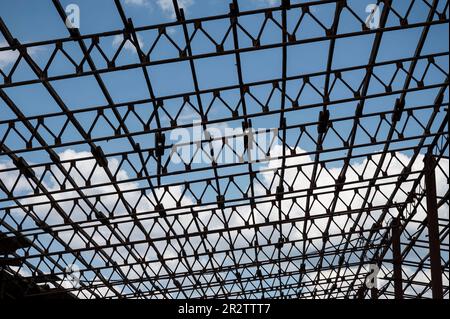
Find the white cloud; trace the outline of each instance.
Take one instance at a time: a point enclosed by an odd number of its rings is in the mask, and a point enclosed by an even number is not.
[[[148,0],[125,0],[125,4],[128,5],[132,5],[137,6],[146,7],[150,6],[150,2],[149,4]]]
[[[7,51],[0,51],[0,68],[2,68],[10,64],[15,62],[19,56],[18,51],[13,51],[9,50]],[[5,47],[8,45],[4,42],[0,42],[0,47]]]
[[[6,51],[0,51],[0,68],[2,69],[11,64],[15,63],[19,56],[19,54],[18,50],[12,51],[14,50],[8,50]],[[39,52],[45,49],[41,47],[29,47],[28,49],[27,47],[27,52],[32,56],[34,56]],[[0,48],[9,46],[6,41],[0,41]]]
[[[177,33],[177,29],[174,27],[168,27],[166,30],[166,32],[170,35],[175,35]]]
[[[27,180],[23,175],[19,177],[19,172],[16,170],[3,171],[5,170],[15,168],[11,161],[0,163],[0,179],[5,185],[8,190],[14,190],[15,193],[29,193],[33,191],[32,188]]]
[[[174,18],[176,15],[174,9],[172,0],[157,0],[157,4],[164,13],[170,15],[171,18]],[[194,4],[194,0],[178,0],[178,2],[179,8],[183,8],[185,11]]]
[[[86,179],[90,175],[91,187],[83,192],[88,195],[97,195],[101,203],[95,203],[95,207],[106,214],[109,209],[115,218],[126,218],[117,228],[127,240],[136,241],[145,239],[145,235],[130,220],[126,209],[116,194],[105,195],[116,190],[111,186],[96,186],[110,181],[103,168],[95,167],[95,161],[91,159],[83,159],[91,156],[91,152],[77,152],[73,150],[67,150],[59,154],[61,160],[71,160],[75,164],[64,163],[65,168],[78,186],[82,187],[86,186]],[[135,207],[137,213],[146,213],[139,219],[152,238],[163,238],[168,230],[162,221],[161,227],[152,219],[143,219],[151,215],[156,201],[151,191],[146,191],[143,198],[138,182],[128,182],[130,176],[126,170],[119,167],[119,159],[108,158],[108,167],[121,183],[120,189],[128,192],[123,193],[128,206]],[[189,196],[182,196],[184,190],[182,186],[169,187],[170,194],[161,188],[155,188],[156,197],[168,209],[175,209],[167,212],[169,217],[178,215],[178,221],[174,221],[172,231],[179,234],[184,232],[184,228],[188,228],[188,232],[196,231],[191,214],[182,214],[190,211],[185,206],[194,205],[195,200]],[[51,192],[62,190],[59,184],[64,184],[67,190],[54,195],[55,200],[59,202],[62,209],[69,213],[72,220],[86,222],[88,218],[85,212],[91,212],[83,201],[76,203],[69,199],[78,197],[57,167],[52,167],[55,176],[44,180],[45,187]],[[287,165],[303,165],[304,176],[296,178],[297,168],[286,168],[285,179],[288,184],[292,185],[295,191],[301,191],[310,187],[307,177],[311,176],[313,160],[308,154],[287,160]],[[60,225],[65,223],[49,204],[37,205],[48,200],[45,196],[41,195],[20,201],[25,205],[33,204],[36,214],[43,219],[48,215],[46,222],[50,225]],[[365,179],[372,177],[380,157],[372,156],[374,163],[368,163],[366,159],[351,166],[356,173],[350,169],[347,174],[347,182],[357,181],[357,174],[363,174]],[[86,233],[99,245],[107,245],[106,238],[111,238],[111,242],[117,242],[108,227],[103,225],[96,228],[84,223]],[[250,206],[242,206],[235,209],[242,217],[225,208],[225,215],[230,217],[228,227],[243,226],[248,219],[252,225]],[[278,211],[272,207],[271,203],[259,203],[253,212],[256,223],[264,222],[266,216],[270,221],[278,220]],[[74,249],[85,247],[86,239],[75,233],[69,226],[58,234]],[[404,165],[410,162],[410,157],[401,153],[395,153],[399,160],[391,160],[391,155],[387,155],[385,163],[391,162],[387,171],[390,176],[400,173]],[[354,193],[344,189],[340,196],[336,211],[345,211],[348,205],[353,209],[361,207],[362,199],[351,201]],[[216,219],[208,207],[201,207],[206,210],[198,214],[198,220],[208,225],[208,229],[224,229],[223,221]],[[334,189],[334,178],[340,174],[341,167],[330,168],[330,173],[319,173],[318,185]],[[155,244],[166,259],[176,257],[180,248],[175,241],[170,242],[174,247],[167,246],[165,241],[155,241]],[[353,225],[345,216],[334,216],[329,232],[330,235],[340,233],[340,227],[347,229]],[[262,167],[273,169],[263,173],[261,178],[265,185],[271,185],[276,170],[281,164],[281,160],[272,160]],[[308,231],[307,238],[320,237],[328,221],[328,216],[316,220]],[[290,230],[289,223],[283,228],[283,235],[294,241],[302,239],[302,222],[296,222],[298,230]],[[235,248],[248,246],[247,241],[252,241],[255,231],[251,229],[242,231],[235,242]],[[156,260],[156,252],[145,244],[135,245],[136,251],[146,260]],[[304,217],[304,213],[299,207],[290,207],[291,199],[283,199],[282,210],[286,211],[290,210],[290,218]],[[229,249],[228,244],[217,234],[210,234],[208,239],[217,250]],[[448,188],[445,176],[440,170],[436,170],[437,188],[440,195]],[[126,262],[118,253],[106,248],[106,253],[119,264],[132,263],[136,262],[131,256]],[[275,242],[280,235],[270,227],[261,227],[261,234]],[[318,199],[326,206],[333,200],[333,193],[318,195]],[[310,215],[318,217],[326,212],[322,206],[314,204]],[[189,259],[194,268],[208,263],[208,257],[204,256],[198,260]],[[129,278],[138,278],[143,275],[143,270],[135,265]],[[423,166],[423,156],[419,155],[413,166],[413,170],[420,170]],[[375,195],[372,201],[375,206],[386,203],[383,197]],[[393,186],[380,186],[380,190],[389,197],[393,190]],[[12,187],[12,175],[1,175],[2,180],[6,181],[7,187]],[[196,248],[200,243],[200,238],[189,238],[188,243]],[[363,219],[358,225],[370,228],[372,221]],[[426,213],[422,208],[414,219],[423,220]],[[276,146],[271,155],[275,156],[281,154],[282,150],[281,146]],[[15,210],[18,221],[21,217],[29,219],[23,211]],[[256,195],[265,195],[265,190],[255,185]],[[413,182],[406,182],[401,187],[407,192],[411,187]],[[393,200],[402,201],[406,198],[400,191]],[[216,255],[214,259],[230,264],[230,260]],[[311,244],[307,248],[307,253],[316,253],[316,249]],[[299,198],[298,202],[300,207],[304,207],[306,203],[305,198]],[[318,239],[312,242],[321,249],[322,241]],[[2,163],[0,169],[11,167],[12,163]],[[194,253],[188,244],[185,248],[188,255]],[[175,268],[177,261],[168,261],[169,267]],[[176,209],[176,202],[182,197],[181,208]],[[112,293],[105,288],[98,291],[103,294]],[[32,192],[28,187],[22,186],[22,192]],[[156,261],[151,268],[157,270],[160,266]],[[297,154],[304,154],[304,150],[296,148]],[[102,260],[98,259],[94,263],[102,266]],[[127,256],[126,249],[122,246],[123,256]],[[265,244],[261,235],[259,235],[260,244]],[[330,241],[337,245],[336,236]],[[274,193],[277,182],[270,189]],[[184,238],[180,240],[182,245],[187,242]],[[374,216],[380,216],[375,212],[370,212]],[[364,196],[366,191],[362,190],[360,194]],[[441,167],[449,167],[444,162]],[[89,201],[95,202],[92,196]],[[329,275],[335,277],[330,270]],[[360,185],[367,186],[367,182]]]
[[[91,152],[78,152],[70,149],[58,154],[62,161],[73,161],[62,164],[78,187],[88,186],[86,179],[90,177],[90,188],[82,191],[87,195],[96,195],[102,203],[95,203],[95,196],[89,199],[97,209],[107,215],[107,211],[112,212],[113,216],[125,218],[127,220],[116,227],[123,241],[129,237],[131,241],[144,240],[145,236],[128,217],[128,212],[118,195],[103,195],[115,192],[114,186],[95,186],[111,182],[104,169],[97,166],[95,160],[86,158],[92,157]],[[58,232],[61,239],[73,249],[78,249],[86,246],[86,242],[95,242],[99,245],[107,245],[106,238],[111,238],[112,243],[120,242],[107,226],[102,225],[95,228],[86,223],[89,219],[85,212],[90,212],[89,207],[82,201],[76,202],[70,199],[80,196],[72,189],[72,185],[67,181],[61,171],[52,165],[53,176],[43,180],[44,187],[50,192],[57,192],[62,190],[60,185],[64,185],[67,190],[53,195],[54,199],[58,202],[63,211],[69,215],[71,220],[75,222],[84,222],[85,231],[92,240],[76,232],[69,226]],[[127,206],[134,207],[137,213],[154,211],[154,205],[158,200],[167,209],[174,209],[166,213],[170,216],[188,211],[182,208],[176,209],[177,200],[181,200],[181,207],[193,205],[191,197],[183,197],[182,188],[178,186],[168,188],[169,193],[160,188],[155,188],[157,200],[149,190],[143,198],[140,191],[133,191],[141,186],[136,182],[125,182],[131,178],[125,170],[119,168],[119,161],[114,158],[108,158],[108,168],[120,183],[119,188],[123,191],[128,191],[124,195]],[[47,202],[48,198],[42,194],[31,198],[19,200],[24,205],[34,205],[36,215],[50,226],[62,225],[65,223],[61,216],[54,210],[50,204],[38,204],[42,202]],[[165,236],[167,230],[161,227],[152,220],[148,219],[139,221],[154,239]],[[145,244],[135,246],[137,252],[146,260],[153,260],[157,258],[156,252]],[[116,253],[107,248],[105,252],[111,255],[111,259],[120,264],[126,263],[122,256],[128,256],[125,247],[121,247],[117,250],[123,255]],[[6,181],[6,185],[10,190],[18,176],[18,172],[9,172],[0,174],[1,179]],[[173,228],[177,233],[182,231],[181,225],[189,225],[193,219],[190,215],[185,214],[180,217],[178,223],[174,223]],[[25,225],[33,227],[33,223],[27,214],[19,209],[12,209],[15,220],[26,219]],[[159,247],[159,250],[166,259],[175,257],[179,253],[172,247]],[[31,195],[32,189],[28,185],[24,177],[19,182],[21,194],[27,193]],[[131,276],[138,278],[143,275],[143,270],[139,267],[134,267]],[[0,163],[0,170],[14,166],[10,163]],[[99,294],[112,294],[107,288],[99,288]],[[94,267],[103,265],[102,260],[98,257],[94,262]],[[151,267],[156,271],[159,269],[158,263],[153,263]],[[129,256],[128,263],[134,263],[138,262]],[[36,171],[36,175],[40,177],[43,171]],[[20,269],[21,274],[27,269]],[[157,245],[163,245],[160,241]],[[74,262],[80,267],[80,263]]]
[[[346,173],[346,183],[354,182],[353,187],[357,186],[362,187],[359,191],[359,196],[354,196],[355,192],[345,187],[340,194],[334,211],[346,211],[349,206],[353,210],[360,209],[367,191],[368,182],[357,183],[360,174],[366,180],[373,178],[378,164],[382,155],[374,155],[371,162],[366,157],[361,163],[353,163]],[[389,177],[402,173],[403,168],[410,163],[411,158],[403,153],[395,152],[396,158],[392,158],[391,153],[387,155],[382,167],[387,174],[388,178],[383,179],[382,183],[393,183],[388,185],[380,185],[378,191],[371,190],[369,200],[374,207],[384,205],[394,190],[397,177]],[[286,165],[293,167],[285,169],[285,182],[293,187],[293,191],[301,191],[305,194],[310,185],[314,161],[309,154],[297,157],[286,159]],[[329,168],[329,173],[325,170],[319,171],[317,178],[317,187],[323,187],[323,192],[329,193],[316,196],[325,207],[322,206],[317,201],[312,205],[311,216],[326,214],[326,207],[329,207],[334,197],[333,191],[335,186],[335,181],[342,170],[342,166]],[[274,174],[280,168],[282,161],[280,159],[271,161],[261,169],[272,169],[262,173],[267,186],[274,180],[271,190],[272,194],[276,192],[276,187],[279,183],[279,177]],[[448,188],[446,174],[448,177],[448,160],[442,158],[440,167],[447,168],[445,174],[440,170],[436,169],[437,196],[443,196]],[[414,182],[409,178],[401,187],[394,197],[393,202],[402,202],[406,200],[406,193],[410,192]],[[347,216],[334,216],[329,235],[340,232],[339,226],[345,225]],[[321,232],[325,227],[328,217],[314,221],[318,229],[312,232],[313,237],[320,236]],[[413,164],[412,171],[419,171],[423,169],[423,155],[419,154]],[[419,207],[415,216],[414,220],[423,220],[426,216],[425,210]],[[276,144],[270,156],[282,155],[282,146]],[[291,216],[300,216],[304,214],[300,208],[291,208]],[[282,203],[282,209],[288,211],[292,201],[286,198]],[[298,205],[304,209],[306,205],[306,197],[297,198]],[[418,226],[411,223],[406,226],[412,233]],[[256,187],[256,191],[263,195],[266,191],[261,187]],[[296,147],[296,154],[305,154],[304,150]],[[302,171],[299,175],[296,166],[295,165],[303,165]],[[367,219],[368,224],[363,226],[369,228],[373,220]],[[371,216],[377,216],[380,212],[372,211]],[[398,214],[397,209],[392,209],[391,214]],[[352,226],[347,222],[346,231]]]
[[[122,44],[123,40],[123,35],[121,34],[114,36],[112,43],[113,47],[117,48],[118,47]],[[129,40],[127,40],[124,45],[123,47],[124,49],[134,53],[136,53],[137,50],[134,44]],[[143,50],[145,48],[145,44],[142,38],[138,33],[137,35],[138,43],[141,50]]]

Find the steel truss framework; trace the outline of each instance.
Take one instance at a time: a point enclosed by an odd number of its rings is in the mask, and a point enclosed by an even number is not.
[[[405,13],[397,8],[399,1],[377,1],[381,11],[379,28],[369,29],[350,1],[281,1],[279,6],[243,11],[234,0],[226,14],[189,20],[175,0],[176,21],[164,24],[135,27],[119,0],[113,1],[123,23],[123,29],[84,35],[68,27],[69,37],[30,43],[20,42],[1,19],[0,30],[7,44],[0,52],[17,51],[17,58],[10,68],[0,69],[0,99],[14,116],[0,118],[0,252],[3,256],[0,267],[10,275],[23,277],[42,288],[25,290],[25,296],[60,294],[62,289],[82,298],[421,298],[449,298],[448,141],[448,53],[423,49],[439,25],[448,25],[449,1],[411,0]],[[106,102],[102,105],[71,108],[54,86],[55,81],[93,78]],[[188,65],[194,89],[170,95],[159,95],[149,68],[180,63]],[[116,102],[102,77],[131,70],[140,71],[148,93],[147,99]],[[42,85],[60,110],[31,117],[8,93],[12,88]],[[225,56],[234,60],[235,82],[218,87],[201,88],[197,63]],[[319,43],[328,45],[325,67],[317,72],[292,74],[289,67],[290,50]],[[247,82],[244,72],[247,55],[277,49],[281,54],[273,61],[281,66],[281,77]],[[362,37],[369,39],[370,50],[366,64],[334,68],[337,42]],[[200,139],[174,145],[167,138],[174,130],[199,126],[205,133],[211,126],[239,122],[240,133],[222,137],[204,133]],[[416,30],[419,34],[413,55],[398,59],[394,54],[396,47],[382,47],[383,39],[392,33]],[[254,123],[268,117],[276,131],[269,145],[259,145],[247,134],[254,128],[254,135],[270,134]],[[30,52],[39,47],[51,48],[50,60],[40,65]],[[79,266],[79,286],[67,286],[67,266]],[[107,39],[121,34],[123,38],[113,55],[106,54]],[[368,289],[365,280],[378,265],[378,288]],[[313,21],[320,32],[301,35],[306,20]],[[62,154],[70,147],[85,151],[81,158],[70,158]],[[224,150],[233,150],[237,161],[225,162],[218,159]],[[52,1],[63,25],[67,15],[59,0]],[[339,25],[344,15],[355,22],[350,30],[342,31]],[[325,6],[333,8],[329,22],[316,14]],[[120,60],[130,45],[134,48],[134,62]],[[153,35],[149,49],[141,49],[140,36]],[[53,70],[58,57],[63,58],[67,67],[61,72]],[[413,17],[414,5],[426,10],[423,20]],[[200,53],[194,45],[200,36],[209,45]],[[200,120],[194,124],[182,120],[185,110]],[[265,156],[253,161],[249,151],[259,149]],[[189,159],[180,155],[186,146],[196,151]],[[279,33],[276,40],[264,36],[269,27]],[[22,66],[28,68],[28,77],[16,75]],[[208,30],[215,23],[222,37]],[[249,27],[246,21],[251,18],[261,22]],[[200,154],[207,159],[199,164],[194,157]],[[417,96],[433,96],[426,104]],[[178,39],[168,30],[175,27]],[[164,50],[158,46],[163,40],[167,44]],[[275,154],[272,145],[282,145]],[[381,51],[388,58],[378,60]],[[305,97],[315,93],[315,101]],[[120,147],[107,146],[116,141]]]

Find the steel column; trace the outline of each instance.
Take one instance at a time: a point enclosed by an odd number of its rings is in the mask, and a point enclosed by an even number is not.
[[[428,232],[430,257],[432,286],[432,295],[434,299],[443,299],[442,273],[441,268],[440,247],[439,230],[437,206],[436,191],[436,183],[435,172],[436,162],[432,154],[427,154],[424,159],[426,172],[425,177],[427,209],[427,224]]]
[[[402,268],[401,245],[400,237],[401,235],[400,223],[398,219],[394,219],[391,224],[392,228],[392,239],[393,261],[393,265],[394,285],[395,299],[403,299]]]

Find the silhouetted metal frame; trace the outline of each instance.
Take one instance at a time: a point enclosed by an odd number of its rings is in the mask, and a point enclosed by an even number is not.
[[[30,278],[34,283],[51,283],[54,289],[43,289],[37,294],[50,296],[61,292],[61,279],[65,274],[64,254],[72,254],[83,269],[95,273],[99,281],[81,280],[81,289],[89,293],[89,297],[102,297],[98,290],[105,287],[113,294],[109,297],[171,298],[176,297],[190,298],[194,292],[205,298],[254,297],[287,298],[366,298],[370,292],[364,285],[368,263],[393,265],[393,271],[382,275],[387,284],[371,292],[372,298],[416,298],[431,290],[433,298],[449,298],[448,282],[443,282],[443,276],[448,276],[449,262],[440,257],[449,254],[449,222],[439,216],[439,209],[449,203],[448,190],[443,198],[437,198],[434,172],[442,159],[448,159],[448,102],[444,101],[446,92],[448,97],[448,71],[438,65],[434,59],[450,56],[448,51],[423,54],[422,50],[432,27],[450,23],[445,13],[450,5],[446,0],[443,13],[437,11],[439,0],[424,3],[430,8],[426,21],[413,23],[401,18],[399,26],[386,26],[394,0],[377,1],[382,7],[379,29],[369,30],[363,23],[362,30],[341,35],[337,32],[343,8],[351,9],[344,0],[313,1],[295,4],[282,0],[279,6],[248,11],[241,11],[237,0],[231,1],[229,14],[186,20],[183,9],[173,0],[176,21],[164,24],[135,27],[131,18],[127,17],[119,0],[114,0],[115,5],[125,29],[86,35],[81,35],[78,29],[67,29],[70,37],[32,43],[20,43],[0,18],[0,30],[8,45],[0,51],[17,50],[19,57],[9,75],[0,70],[4,80],[0,85],[0,97],[17,118],[4,120],[0,118],[0,125],[8,125],[9,129],[0,144],[0,155],[8,157],[15,165],[0,172],[16,172],[35,185],[36,194],[16,195],[0,180],[0,190],[7,196],[0,199],[2,206],[0,224],[6,231],[2,236],[18,238],[32,248],[34,254],[23,248],[5,261],[11,264],[23,264],[35,271]],[[241,120],[244,129],[252,128],[251,119],[269,115],[279,115],[278,138],[282,142],[281,167],[275,174],[280,177],[274,194],[267,188],[267,195],[258,195],[253,186],[258,180],[254,163],[250,159],[242,163],[216,163],[212,143],[223,141],[227,138],[244,138],[245,134],[225,137],[211,137],[181,145],[165,145],[161,148],[143,148],[134,139],[143,135],[154,136],[178,128],[190,128],[192,124],[181,124],[171,118],[171,127],[161,125],[159,111],[166,112],[164,101],[180,98],[196,100],[203,130],[207,130],[208,125]],[[92,186],[79,186],[64,165],[72,162],[60,160],[55,148],[86,145],[94,155],[82,159],[94,159],[107,175],[109,181],[94,187],[112,186],[127,214],[127,218],[106,215],[96,207],[96,196],[85,194]],[[165,208],[154,191],[158,187],[180,186],[190,191],[190,185],[204,180],[214,186],[217,202],[199,200],[179,215],[193,215],[196,231],[178,235],[167,214],[179,208]],[[93,76],[108,104],[82,109],[71,110],[52,86],[52,81]],[[46,45],[62,48],[65,43],[77,43],[83,55],[82,63],[76,67],[76,72],[48,77],[48,66],[42,70],[28,52],[30,48]],[[310,11],[310,6],[335,4],[334,19],[325,36],[298,40],[287,31],[287,12],[297,10],[316,19]],[[194,91],[168,96],[156,96],[147,67],[187,61],[189,65]],[[282,55],[282,78],[246,83],[243,75],[241,54],[281,47]],[[325,71],[288,77],[288,47],[323,41],[330,43]],[[115,103],[102,79],[101,74],[141,68],[148,93],[148,99]],[[137,32],[156,30],[165,36],[167,27],[182,27],[185,49],[179,48],[179,57],[153,61],[140,47]],[[221,56],[234,56],[238,84],[210,89],[200,89],[194,61]],[[91,50],[103,37],[122,35],[134,44],[140,63],[117,66],[107,58],[107,67],[99,69],[91,56]],[[26,116],[4,89],[42,83],[61,111],[38,116]],[[60,205],[67,200],[54,198],[68,189],[50,190],[33,173],[38,169],[49,171],[51,166],[56,166],[77,196],[69,199],[82,201],[96,218],[86,221],[74,221]],[[332,68],[336,40],[374,34],[370,56],[368,64],[337,69]],[[388,32],[422,27],[414,56],[381,62],[377,60],[383,35]],[[204,32],[202,24],[214,20],[228,20],[233,49],[224,49],[223,43],[216,43],[216,52],[193,54],[189,27]],[[259,38],[252,38],[253,45],[249,47],[240,44],[238,30],[246,30],[239,22],[243,17],[261,15],[279,25],[281,38],[278,43],[261,45]],[[159,153],[198,142],[202,151],[211,150],[212,167],[191,168],[188,162],[184,171],[168,171],[169,160],[165,163]],[[349,102],[358,102],[354,116],[287,125],[286,117],[290,112],[319,108],[325,113],[332,107]],[[196,218],[201,212],[211,212],[228,224],[225,210],[249,206],[253,225],[209,229]],[[240,103],[228,118],[209,119],[202,97],[209,94],[220,97],[220,92],[239,90]],[[85,130],[75,115],[96,112],[100,115],[109,110],[119,124],[114,135],[95,138]],[[63,129],[50,145],[33,124],[64,116],[76,129],[83,139],[69,142],[61,140]],[[287,160],[308,155],[314,158],[309,189],[295,190],[285,186],[285,171],[290,167],[300,169],[308,164],[288,165]],[[253,87],[270,84],[281,93],[280,109],[270,109],[266,103],[260,112],[249,112],[245,103]],[[131,181],[144,181],[148,186],[137,189],[143,192],[149,191],[156,201],[154,211],[136,212],[127,202],[125,197],[130,190],[122,190],[119,185]],[[389,125],[389,131],[384,139],[365,144],[356,144],[356,136],[362,119],[376,116]],[[312,86],[322,96],[322,102],[300,106],[286,94],[287,81],[297,80]],[[120,157],[124,160],[135,153],[142,167],[135,177],[121,182],[107,166],[108,159]],[[155,243],[175,240],[183,248],[182,239],[202,237],[203,252],[189,254],[182,248],[178,256],[164,258]],[[351,183],[345,177],[353,160],[370,158],[376,155],[380,156],[373,178]],[[20,201],[41,194],[49,200],[39,204],[49,204],[65,223],[48,226],[31,208]],[[296,132],[308,134],[308,129],[320,127],[313,151],[297,154],[287,144],[287,133]],[[151,117],[142,130],[130,130],[119,110],[126,108],[131,111],[149,102],[153,109]],[[415,136],[403,137],[403,129],[396,127],[402,116],[412,116],[423,110],[433,110],[430,119]],[[342,147],[323,149],[323,142],[329,130],[334,130],[333,125],[350,119],[353,123],[349,137]],[[407,74],[402,90],[394,90],[379,79],[373,71],[377,67],[393,66]],[[359,209],[337,210],[339,195],[344,190],[366,189],[366,194]],[[412,158],[400,174],[387,176],[383,166],[395,151],[412,151]],[[328,186],[318,186],[316,180],[325,164],[343,160],[343,166],[332,191]],[[414,77],[419,60],[433,66],[447,76],[441,83],[426,84]],[[237,176],[247,176],[250,188],[239,199],[226,198],[226,191],[221,188],[221,181],[226,181],[228,186]],[[405,107],[407,93],[439,88],[434,104]],[[22,149],[5,145],[6,135],[20,123],[29,131],[29,145]],[[364,114],[364,107],[367,100],[400,95],[392,110]],[[20,229],[6,222],[14,209],[23,210],[36,224],[36,228]],[[89,225],[105,226],[117,242],[99,245],[85,230]],[[282,201],[302,199],[306,201],[305,216],[293,218],[282,210]],[[99,144],[106,140],[125,138],[133,150],[104,154]],[[257,204],[270,203],[278,213],[278,220],[256,223]],[[63,230],[72,230],[90,241],[84,248],[74,249],[58,234]],[[353,93],[353,97],[331,101],[332,77],[341,80]],[[318,194],[333,194],[333,199],[325,214],[309,215]],[[384,205],[372,206],[370,194],[381,186],[391,184],[394,188]],[[341,77],[343,73],[364,69],[366,75],[360,87],[354,91]],[[167,183],[163,178],[182,174],[211,171],[212,177],[196,180]],[[147,236],[142,240],[131,240],[116,226],[130,221]],[[37,79],[13,81],[12,76],[22,58],[35,75]],[[328,234],[335,216],[346,216],[354,223],[348,232],[344,228],[340,234]],[[245,248],[235,248],[233,234],[250,228],[254,231],[254,237]],[[123,247],[136,262],[117,264],[105,250]],[[307,238],[307,225],[320,218],[325,218],[327,223],[321,237]],[[406,233],[405,225],[418,222],[413,219],[418,209],[426,209],[427,215],[414,237]],[[299,221],[303,222],[302,239],[292,240],[283,236],[283,228]],[[51,160],[47,163],[29,164],[20,155],[34,151],[45,151]],[[154,221],[166,230],[166,235],[158,238],[151,237],[143,225],[144,220]],[[276,242],[260,243],[260,227],[271,227],[280,235]],[[46,233],[63,247],[64,251],[48,251],[37,238]],[[230,246],[229,250],[216,250],[206,237],[212,234],[222,235]],[[156,260],[145,260],[134,247],[138,244],[148,244],[156,253]],[[80,254],[92,250],[98,253],[107,265],[99,268]],[[121,266],[142,265],[142,278],[131,279]],[[395,202],[394,198],[408,179],[413,185],[404,202]],[[373,211],[383,212],[371,227],[357,229],[360,221],[368,218]],[[29,261],[34,258],[52,263],[51,274],[46,273]],[[190,259],[208,257],[209,267],[195,271]],[[290,256],[281,250],[287,244],[297,244],[302,247],[300,255]],[[413,261],[405,259],[408,253],[426,247],[430,253]],[[425,149],[425,170],[413,171],[412,164]],[[254,250],[255,262],[241,263],[236,254]],[[415,275],[423,269],[430,269],[431,279],[429,283],[414,280]],[[383,83],[386,92],[369,94],[370,83],[375,80]],[[264,247],[274,246],[277,254],[261,261],[258,257]],[[310,83],[310,78],[325,76],[325,85],[322,93]],[[247,167],[244,173],[220,175],[220,168]],[[230,256],[233,265],[220,265],[214,257],[221,252]],[[51,0],[63,24],[67,17],[59,0]],[[308,251],[307,244],[314,239],[322,239],[322,245],[314,252]],[[182,264],[188,271],[175,271],[167,264],[174,260]],[[102,274],[104,269],[112,269],[120,279],[113,281]],[[366,153],[359,151],[371,145],[380,145],[382,151]],[[153,261],[162,265],[158,274],[150,273],[148,267]],[[411,267],[417,272],[411,276],[402,275],[402,264]],[[332,249],[327,248],[331,237],[339,238],[341,244]],[[391,146],[408,141],[418,141],[417,145],[393,148]],[[346,151],[346,156],[329,158],[322,155]],[[398,218],[383,226],[392,216],[391,209],[398,210]],[[296,270],[283,270],[285,262],[296,264]],[[357,247],[352,241],[357,234],[364,244]],[[443,111],[447,113],[442,122],[437,122],[437,114]],[[254,274],[243,278],[244,270],[255,268]],[[158,167],[153,175],[147,168],[151,163]],[[339,262],[330,264],[325,258],[331,256]],[[262,163],[278,158],[270,156],[257,162]],[[78,293],[80,288],[68,288],[63,291]],[[350,260],[350,254],[358,254],[359,261]],[[122,285],[132,292],[125,293],[117,288]],[[424,181],[426,185],[425,192],[417,193]],[[271,265],[273,272],[267,272],[264,265]],[[280,15],[281,23],[272,17],[276,13]],[[414,290],[411,286],[422,287],[421,293]],[[89,71],[83,70],[83,63],[89,64]],[[166,287],[160,287],[160,281],[166,281]],[[428,243],[419,237],[426,234]],[[153,117],[157,126],[150,127]],[[403,63],[409,63],[408,70],[404,69]],[[368,186],[360,186],[358,182],[366,182]],[[35,290],[27,296],[37,295]],[[318,259],[314,265],[309,261]],[[33,145],[33,139],[40,145]],[[162,268],[166,274],[159,274]]]

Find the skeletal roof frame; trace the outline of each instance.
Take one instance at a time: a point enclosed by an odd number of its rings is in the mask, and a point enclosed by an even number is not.
[[[186,20],[183,9],[173,0],[176,22],[136,27],[118,0],[113,1],[124,27],[120,30],[84,35],[74,28],[68,28],[69,37],[22,44],[0,19],[0,30],[8,45],[0,50],[18,52],[18,58],[9,71],[0,69],[0,97],[15,118],[0,118],[0,165],[0,178],[0,268],[9,274],[26,277],[43,288],[25,292],[25,296],[50,296],[66,291],[80,298],[449,298],[448,139],[448,52],[422,53],[433,26],[448,25],[449,1],[413,0],[429,9],[425,21],[411,23],[395,9],[396,0],[377,1],[381,9],[379,28],[369,29],[351,7],[350,1],[336,0],[293,2],[282,0],[279,6],[241,11],[237,0],[231,1],[228,14]],[[69,107],[54,87],[52,82],[93,76],[107,104],[74,109]],[[188,62],[194,90],[165,96],[157,94],[147,67],[177,63]],[[318,72],[288,75],[288,48],[321,42],[329,43],[326,68]],[[116,103],[102,76],[128,70],[141,70],[149,98]],[[248,82],[244,81],[242,55],[277,48],[281,50],[281,77]],[[197,61],[222,56],[234,57],[237,83],[206,89],[199,86]],[[60,110],[30,117],[7,93],[7,89],[42,84]],[[368,64],[333,68],[337,40],[373,35]],[[421,30],[413,57],[378,60],[385,33],[412,29]],[[172,145],[164,138],[176,129],[200,127],[205,133],[212,125],[241,122],[241,132],[221,136],[203,135],[197,140]],[[277,119],[269,145],[252,145],[266,155],[256,160],[251,159],[248,133],[255,125],[254,136],[268,135],[270,130],[258,130],[254,122],[269,115]],[[312,18],[323,30],[322,36],[297,39],[296,34],[305,16]],[[44,46],[55,48],[46,66],[40,67],[29,51]],[[337,32],[343,11],[357,19],[360,28],[347,33]],[[105,38],[123,34],[123,40],[111,59],[102,48]],[[332,24],[327,27],[310,8],[334,5]],[[73,71],[52,75],[52,64],[57,53],[63,54]],[[263,17],[260,32],[255,38],[240,21],[246,17]],[[191,44],[200,32],[212,43],[211,51],[196,54]],[[126,42],[132,44],[139,60],[135,63],[120,64],[120,56]],[[155,57],[162,37],[170,42],[178,56]],[[210,21],[225,23],[224,37],[220,42],[207,32]],[[264,42],[264,28],[269,22],[279,29],[279,39],[274,43]],[[179,155],[187,145],[208,159],[202,166],[195,162],[195,153],[186,161]],[[79,286],[67,286],[67,267],[74,263],[79,269]],[[381,269],[378,288],[367,289],[366,280],[375,264]],[[157,37],[147,53],[140,46],[139,33],[154,32]],[[431,103],[415,105],[408,97],[430,91],[435,92]],[[88,152],[80,158],[65,158],[60,151],[72,147],[82,148]],[[25,62],[34,76],[29,79],[17,79],[14,72]],[[189,108],[201,119],[198,123],[183,122],[180,113]],[[304,104],[302,92],[307,89],[317,93],[321,101]],[[387,109],[366,107],[373,100],[385,103],[387,97],[396,101]],[[235,153],[238,161],[220,162],[219,155],[227,148]],[[108,141],[126,141],[127,149],[108,151]],[[64,26],[67,14],[58,0],[51,0]],[[173,26],[181,29],[183,43],[175,41],[167,30]],[[346,97],[333,99],[333,88],[339,84],[347,89]],[[76,44],[83,55],[78,60],[64,48]],[[357,85],[347,79],[352,72],[365,72]],[[351,114],[340,116],[336,110],[352,104]],[[212,111],[220,101],[224,115],[217,118]],[[388,67],[394,70],[388,82],[381,75]],[[287,92],[292,82],[300,88],[295,96]],[[432,68],[441,78],[432,82],[428,75]],[[283,146],[276,155],[271,149],[275,141]],[[390,14],[398,17],[396,25],[387,25]],[[76,140],[65,135],[69,127],[76,132]],[[291,28],[289,23],[294,11],[300,15]],[[29,160],[36,153],[45,155],[46,160]],[[101,182],[95,182],[96,171],[103,173]],[[306,139],[314,147],[302,151]],[[173,164],[173,158],[180,158],[183,163]],[[28,192],[17,190],[23,183]],[[379,91],[370,88],[376,81]],[[336,172],[335,163],[343,164]],[[257,97],[262,90],[266,97]]]

